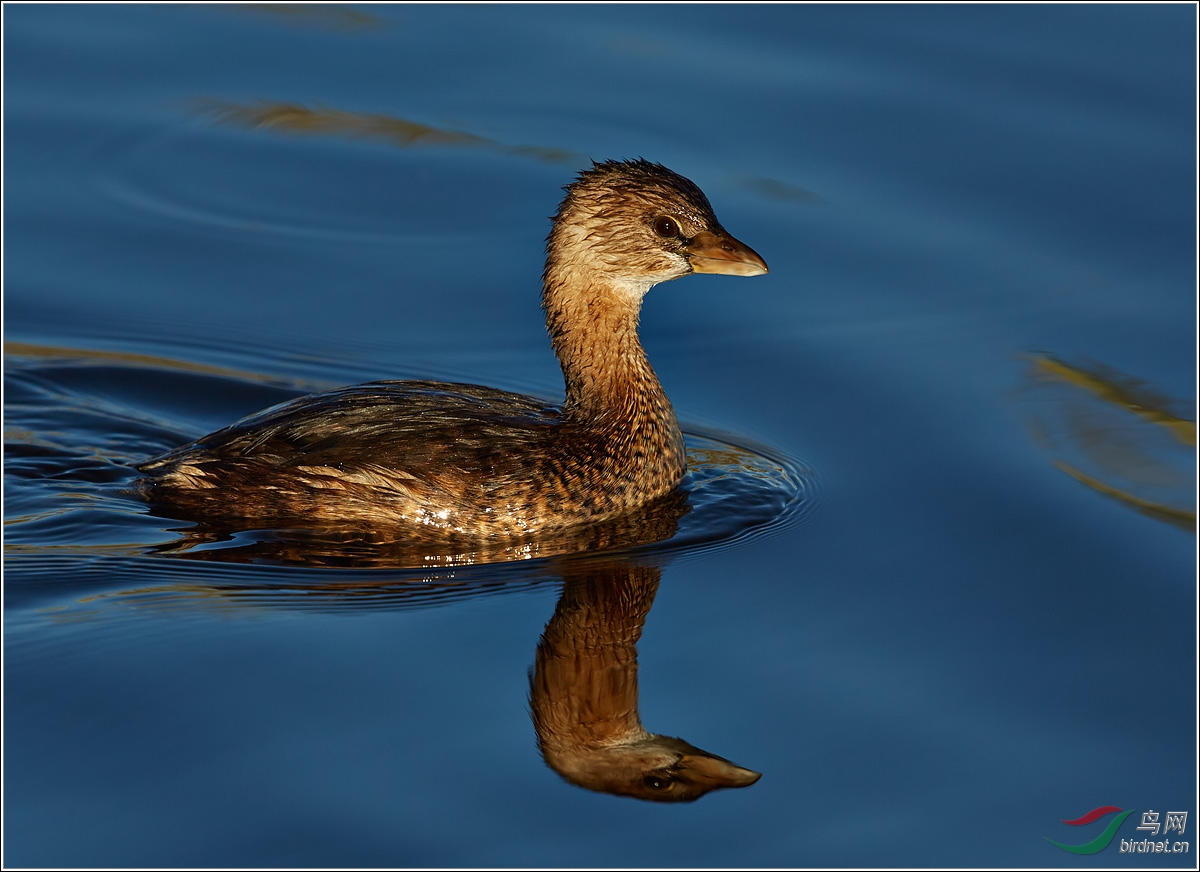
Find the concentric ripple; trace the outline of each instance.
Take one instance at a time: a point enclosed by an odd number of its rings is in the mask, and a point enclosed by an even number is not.
[[[687,427],[689,474],[679,490],[631,515],[526,541],[469,542],[437,541],[375,542],[361,532],[332,529],[246,529],[161,518],[132,492],[135,462],[199,435],[180,407],[180,395],[210,407],[221,398],[236,398],[240,409],[259,402],[264,406],[302,392],[284,381],[253,372],[183,364],[147,356],[11,345],[6,356],[6,561],[9,603],[63,594],[77,603],[115,595],[130,601],[165,603],[216,595],[337,607],[368,601],[410,606],[526,581],[557,579],[560,558],[665,562],[674,554],[728,546],[799,523],[814,507],[818,490],[813,470],[803,462],[728,434]]]

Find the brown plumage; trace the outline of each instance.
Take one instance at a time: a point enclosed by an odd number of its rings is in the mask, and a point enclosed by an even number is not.
[[[639,716],[636,647],[659,584],[660,569],[623,562],[603,563],[569,563],[562,595],[538,645],[536,663],[530,677],[530,707],[543,760],[567,781],[589,789],[655,801],[691,801],[715,789],[748,786],[758,781],[760,774],[672,737],[647,732]]]
[[[655,284],[695,272],[754,275],[767,272],[764,260],[721,228],[704,194],[693,183],[660,165],[640,161],[597,163],[568,186],[548,239],[542,294],[549,334],[565,375],[566,399],[562,406],[485,387],[421,381],[371,383],[308,396],[265,411],[140,465],[140,492],[173,514],[210,519],[246,519],[275,524],[332,523],[473,537],[518,536],[613,517],[672,491],[685,473],[684,443],[675,414],[639,342],[637,328],[642,296]]]

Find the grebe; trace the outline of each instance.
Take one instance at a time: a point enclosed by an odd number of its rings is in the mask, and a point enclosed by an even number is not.
[[[684,440],[674,413],[636,334],[642,298],[653,285],[695,272],[750,276],[768,272],[762,257],[723,230],[704,194],[693,182],[658,164],[637,160],[596,163],[568,186],[548,236],[542,300],[548,331],[565,378],[565,402],[559,407],[537,399],[480,386],[422,381],[380,381],[307,396],[276,406],[139,465],[139,492],[174,515],[286,525],[341,524],[373,531],[410,531],[475,538],[518,537],[614,517],[672,492],[686,472]]]

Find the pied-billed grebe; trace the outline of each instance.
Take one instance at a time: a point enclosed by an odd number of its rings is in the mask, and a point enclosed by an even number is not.
[[[616,516],[671,492],[685,474],[684,441],[673,410],[640,344],[637,329],[642,297],[653,285],[695,272],[750,276],[768,272],[763,258],[723,230],[704,194],[694,183],[659,164],[640,160],[597,163],[568,186],[548,237],[542,294],[548,330],[566,381],[566,401],[560,408],[533,398],[479,386],[420,381],[380,381],[303,397],[267,410],[140,465],[142,494],[171,511],[205,519],[242,519],[275,524],[337,523],[375,531],[406,530],[473,537],[518,536]]]

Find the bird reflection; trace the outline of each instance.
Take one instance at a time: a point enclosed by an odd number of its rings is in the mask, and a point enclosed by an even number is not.
[[[686,491],[678,490],[634,513],[539,540],[463,544],[450,541],[373,541],[357,531],[335,529],[242,531],[202,525],[185,530],[181,538],[156,547],[157,553],[196,560],[347,569],[331,577],[317,577],[298,587],[292,572],[238,577],[237,584],[188,587],[189,600],[201,593],[230,604],[312,609],[408,608],[519,588],[519,582],[564,582],[561,596],[539,642],[530,680],[529,704],[544,762],[569,782],[593,790],[657,801],[691,801],[715,789],[750,786],[761,775],[677,738],[647,732],[639,716],[636,646],[660,583],[661,565],[690,508]],[[146,605],[159,586],[120,593]],[[169,587],[175,607],[188,600],[175,598],[184,592],[178,585]],[[521,558],[543,558],[525,564]]]
[[[217,522],[200,522],[191,527],[174,530],[180,537],[153,547],[155,553],[192,560],[353,569],[430,569],[490,565],[575,554],[643,548],[667,542],[679,532],[679,520],[691,510],[687,492],[679,488],[632,513],[539,536],[503,537],[482,540],[438,534],[424,535],[418,529],[400,539],[386,533],[378,537],[353,527],[321,526],[257,530],[247,530]]]
[[[636,647],[659,584],[662,569],[617,559],[604,562],[577,562],[566,572],[563,593],[538,645],[535,666],[530,675],[530,705],[540,751],[546,763],[567,781],[589,789],[654,801],[692,801],[715,789],[748,786],[757,782],[761,775],[677,738],[649,733],[639,717]]]

